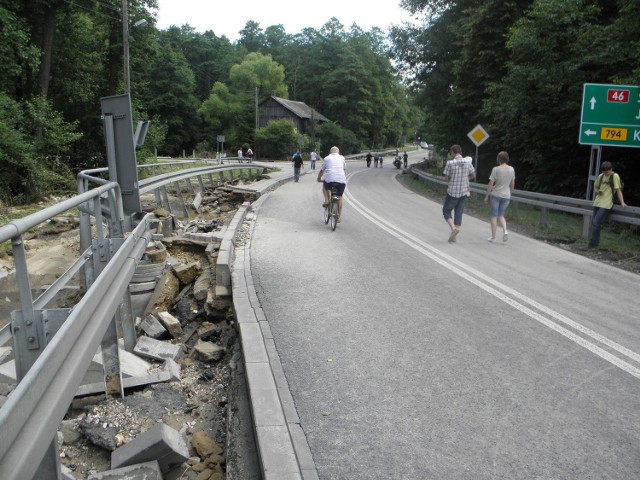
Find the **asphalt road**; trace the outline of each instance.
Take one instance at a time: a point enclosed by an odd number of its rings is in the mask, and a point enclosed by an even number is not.
[[[258,295],[268,320],[291,392],[321,479],[640,479],[640,337],[639,319],[640,277],[513,233],[507,243],[488,244],[489,222],[465,216],[457,243],[447,243],[449,231],[441,215],[441,206],[405,189],[394,179],[398,173],[387,159],[384,169],[365,168],[364,162],[350,165],[343,220],[334,233],[322,220],[321,191],[313,172],[270,193],[259,209],[251,244],[251,267]]]

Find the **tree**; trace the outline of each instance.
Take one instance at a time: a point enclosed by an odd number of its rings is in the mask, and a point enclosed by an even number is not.
[[[249,92],[252,96],[256,86],[260,91],[285,98],[287,98],[287,90],[284,82],[285,74],[283,66],[273,61],[270,55],[265,55],[256,52],[252,52],[247,55],[240,64],[234,65],[231,68],[229,80],[233,90],[237,92]]]
[[[317,133],[322,145],[322,150],[327,151],[332,146],[338,146],[343,154],[348,154],[360,152],[361,148],[361,140],[352,132],[333,122],[327,122],[319,125]]]
[[[538,0],[530,12],[515,25],[508,42],[511,58],[506,76],[491,86],[484,113],[491,118],[490,128],[498,142],[510,149],[528,171],[525,187],[545,192],[582,194],[588,170],[588,152],[577,144],[580,119],[583,83],[610,83],[612,69],[619,60],[611,51],[621,56],[626,49],[617,49],[616,39],[611,34],[611,27],[598,4],[589,0]],[[624,150],[615,152],[619,163]]]
[[[265,127],[261,128],[256,131],[256,149],[260,152],[262,157],[270,159],[287,159],[296,147],[297,135],[293,126],[288,120],[276,120],[271,122]]]
[[[193,72],[189,66],[183,53],[175,48],[168,42],[161,41],[155,57],[150,61],[147,73],[154,81],[149,83],[148,88],[140,94],[142,102],[147,106],[147,111],[150,115],[160,117],[166,123],[168,130],[165,144],[163,146],[166,152],[172,155],[179,155],[184,151],[192,150],[197,143],[197,133],[200,128],[199,119],[196,113],[199,103],[195,95],[195,80]]]

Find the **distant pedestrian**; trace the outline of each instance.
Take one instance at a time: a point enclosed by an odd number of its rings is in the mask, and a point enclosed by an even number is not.
[[[371,152],[369,152],[366,156],[366,163],[368,168],[369,168],[371,164],[372,156]]]
[[[461,226],[463,213],[466,200],[470,194],[470,188],[469,181],[475,178],[475,171],[473,166],[470,162],[463,158],[461,154],[462,150],[460,146],[456,144],[451,147],[450,152],[453,158],[446,163],[444,171],[444,177],[446,182],[448,182],[447,192],[443,208],[443,216],[451,230],[448,242],[452,243],[455,242]],[[452,220],[452,211],[454,211],[454,216]]]
[[[253,152],[251,148],[248,148],[245,154],[249,161],[250,164],[252,161],[253,156]]]
[[[374,157],[374,168],[377,168],[378,166],[379,160],[379,156],[376,154]]]
[[[311,170],[315,170],[316,166],[316,163],[318,156],[317,152],[314,150],[312,150],[310,154],[310,166]]]
[[[303,165],[303,159],[301,155],[299,150],[296,150],[296,152],[292,157],[292,162],[294,169],[294,181],[297,182],[299,181],[301,169]]]
[[[242,163],[243,153],[243,152],[242,148],[239,148],[237,154],[239,163]]]
[[[403,155],[403,162],[404,168],[407,168],[408,164],[408,155],[406,151],[405,151]]]
[[[508,241],[508,233],[506,220],[504,216],[506,209],[510,202],[511,194],[515,186],[515,170],[508,164],[509,160],[509,154],[505,151],[501,151],[497,156],[497,160],[498,166],[493,167],[489,180],[484,202],[490,204],[491,211],[490,215],[491,235],[487,240],[493,244],[496,240],[497,224],[499,222],[503,230],[503,242]]]
[[[622,189],[622,183],[618,174],[614,172],[612,164],[606,160],[601,166],[602,173],[598,177],[594,183],[595,198],[593,203],[592,228],[591,237],[588,245],[591,248],[599,248],[601,229],[609,214],[613,206],[615,194],[620,204],[624,209],[627,205],[624,201]]]
[[[380,155],[379,158],[379,167],[382,168],[383,166],[383,155]]]

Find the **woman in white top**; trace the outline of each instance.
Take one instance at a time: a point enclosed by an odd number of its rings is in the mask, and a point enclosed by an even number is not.
[[[492,169],[486,195],[485,194],[484,203],[490,203],[491,211],[491,237],[487,240],[490,242],[495,242],[498,220],[503,230],[503,243],[508,240],[507,224],[504,215],[506,208],[510,202],[511,194],[515,186],[515,170],[508,164],[509,158],[507,151],[501,151],[497,156],[497,161],[498,165]]]

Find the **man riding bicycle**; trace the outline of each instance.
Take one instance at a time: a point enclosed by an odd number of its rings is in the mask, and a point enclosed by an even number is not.
[[[327,206],[330,199],[330,194],[332,187],[335,188],[336,194],[339,198],[338,203],[338,222],[340,222],[342,211],[342,197],[346,184],[346,162],[344,157],[340,155],[338,147],[334,146],[330,150],[330,155],[324,158],[323,162],[318,174],[317,181],[323,183],[323,193],[325,201],[323,206]]]

